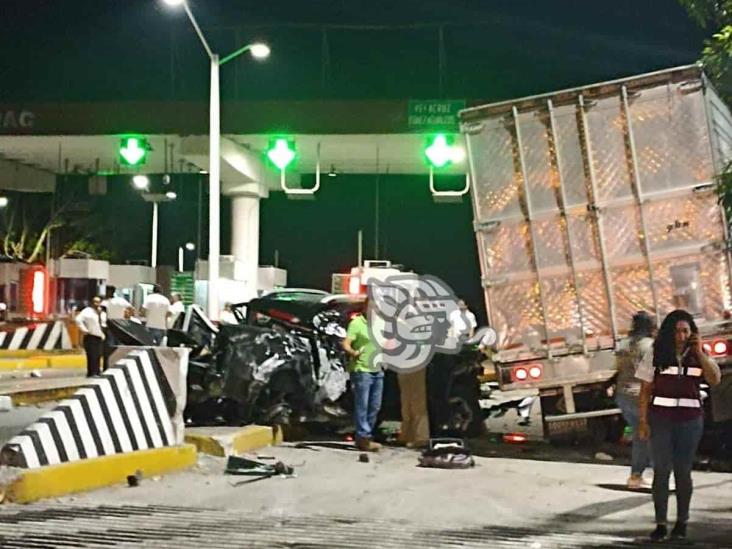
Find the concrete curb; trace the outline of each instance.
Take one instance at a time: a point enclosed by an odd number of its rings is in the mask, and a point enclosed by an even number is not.
[[[17,349],[13,350],[7,349],[0,349],[0,359],[15,358],[43,357],[66,356],[76,356],[74,355],[84,356],[83,349],[62,350],[62,349],[53,350],[33,349]]]
[[[265,447],[282,443],[282,430],[268,426],[250,425],[242,427],[208,427],[186,428],[185,441],[195,446],[199,452],[221,457],[226,457],[232,455],[238,455]]]
[[[34,370],[43,369],[48,368],[48,360],[43,358],[31,357],[26,358],[0,358],[0,371]]]
[[[12,400],[14,406],[26,406],[39,404],[67,399],[73,396],[84,384],[78,384],[76,385],[40,389],[36,389],[7,393],[3,396],[9,396]],[[87,378],[83,378],[85,384]]]
[[[161,474],[180,470],[193,466],[196,462],[197,457],[195,445],[186,445],[139,451],[82,460],[38,468],[20,471],[19,476],[0,488],[0,492],[4,492],[4,500],[10,502],[27,503],[47,498],[57,497],[73,493],[91,490],[126,482],[128,476],[141,472],[144,479]]]
[[[84,355],[74,354],[40,355],[36,350],[35,354],[29,355],[25,357],[5,357],[0,355],[0,371],[31,370],[36,370],[53,368],[64,369],[86,369],[86,360]]]

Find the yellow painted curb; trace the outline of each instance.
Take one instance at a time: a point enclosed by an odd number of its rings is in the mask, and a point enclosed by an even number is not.
[[[86,357],[82,354],[69,354],[65,355],[47,356],[48,368],[69,369],[86,369]]]
[[[196,446],[199,452],[221,457],[226,457],[230,455],[237,455],[268,446],[282,443],[282,433],[280,429],[274,429],[268,426],[250,425],[240,428],[233,429],[219,428],[192,428],[186,429],[185,441]]]
[[[45,358],[33,357],[35,358],[0,358],[0,371],[29,370],[44,369],[48,367],[48,360]]]
[[[0,359],[13,358],[27,358],[32,357],[43,358],[61,356],[79,355],[83,356],[83,353],[79,349],[65,350],[51,350],[47,351],[36,349],[31,350],[27,349],[18,349],[14,350],[4,349],[0,349]]]
[[[6,357],[0,356],[0,371],[25,370],[45,369],[49,368],[68,369],[81,369],[86,368],[86,359],[84,354],[76,354],[40,355],[35,350],[35,354],[24,357]]]
[[[125,482],[129,475],[134,475],[138,471],[142,472],[143,479],[162,474],[187,468],[195,464],[197,458],[196,449],[193,445],[186,445],[125,453],[49,466],[23,471],[18,478],[10,482],[4,489],[6,500],[19,503],[28,503],[42,499],[61,496],[73,493],[91,490]]]

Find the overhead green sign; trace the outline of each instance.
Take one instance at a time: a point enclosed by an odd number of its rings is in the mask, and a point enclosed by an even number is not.
[[[195,289],[194,282],[194,274],[191,272],[176,272],[171,275],[171,283],[170,285],[172,293],[180,293],[182,298],[183,303],[187,306],[193,304],[194,300],[194,293]]]
[[[436,130],[457,131],[459,127],[458,111],[465,108],[465,100],[410,100],[408,108],[408,125],[410,129],[434,131]]]
[[[133,167],[139,166],[145,164],[150,146],[145,138],[133,136],[121,138],[119,150],[119,156],[122,165]]]

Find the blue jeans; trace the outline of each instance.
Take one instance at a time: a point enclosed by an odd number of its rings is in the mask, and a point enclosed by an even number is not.
[[[677,522],[686,523],[689,517],[689,508],[693,487],[691,473],[695,454],[703,432],[703,417],[681,422],[673,421],[655,415],[651,412],[649,416],[651,446],[654,458],[653,498],[654,502],[656,524],[666,524],[667,518],[670,473],[673,469],[676,486],[677,510]]]
[[[148,328],[148,331],[152,334],[155,345],[160,345],[160,344],[165,336],[167,331],[163,329],[152,328]]]
[[[355,372],[351,374],[351,381],[353,390],[354,402],[354,419],[356,427],[356,437],[368,439],[372,438],[373,431],[375,427],[378,414],[381,406],[383,389],[384,375],[383,371],[373,373],[369,372]]]
[[[636,475],[641,475],[647,467],[652,465],[649,442],[638,439],[639,413],[638,399],[619,392],[616,396],[616,402],[621,410],[624,418],[627,423],[631,428],[633,433],[631,455],[631,474]]]

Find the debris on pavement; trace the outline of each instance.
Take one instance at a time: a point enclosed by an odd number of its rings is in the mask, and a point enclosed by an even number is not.
[[[0,412],[7,412],[13,410],[13,403],[11,397],[6,395],[0,395]]]
[[[236,475],[251,476],[255,478],[233,484],[231,486],[237,486],[273,477],[278,475],[286,478],[294,476],[294,468],[291,466],[279,461],[273,465],[246,458],[235,456],[230,456],[227,461],[225,474]]]
[[[470,452],[465,446],[463,440],[459,439],[454,439],[446,438],[444,439],[431,439],[429,445],[428,449],[424,450],[419,458],[419,466],[430,468],[459,469],[467,469],[475,466],[475,461]]]
[[[128,475],[127,478],[127,482],[129,487],[135,487],[139,486],[139,484],[143,477],[143,475],[142,471],[138,470],[132,475]]]
[[[612,461],[614,460],[613,456],[603,452],[597,452],[594,457],[596,460],[603,461]]]
[[[360,453],[359,458],[359,462],[364,463],[369,463],[369,458],[368,454],[364,453]]]

